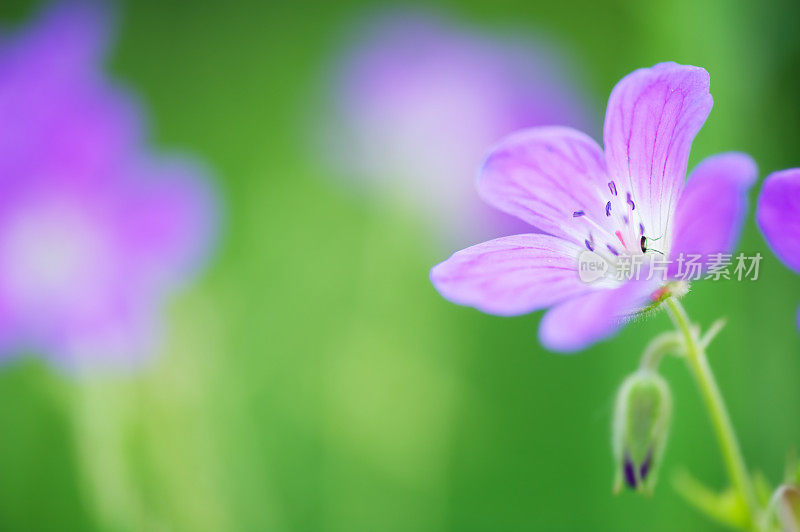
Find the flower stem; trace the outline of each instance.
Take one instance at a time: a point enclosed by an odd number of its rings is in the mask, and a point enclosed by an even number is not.
[[[666,354],[682,352],[683,343],[680,335],[672,330],[661,334],[652,340],[645,349],[640,362],[640,369],[643,370],[657,371],[659,365]]]
[[[687,363],[697,383],[709,413],[731,483],[743,502],[746,516],[752,530],[759,530],[758,506],[754,490],[729,416],[722,397],[706,357],[704,347],[683,308],[676,298],[670,297],[666,302],[671,317],[678,331],[683,335],[685,342]]]

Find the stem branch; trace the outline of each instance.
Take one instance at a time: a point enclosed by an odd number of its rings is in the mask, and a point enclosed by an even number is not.
[[[658,367],[664,356],[671,353],[681,353],[683,349],[681,338],[675,331],[670,331],[661,334],[652,340],[645,349],[640,362],[640,369],[647,370],[657,371]]]
[[[753,530],[759,530],[758,506],[753,487],[729,416],[722,397],[706,357],[704,347],[681,304],[671,296],[666,302],[671,317],[677,329],[684,337],[686,349],[686,361],[697,383],[710,416],[721,451],[730,481],[742,500],[747,518]]]

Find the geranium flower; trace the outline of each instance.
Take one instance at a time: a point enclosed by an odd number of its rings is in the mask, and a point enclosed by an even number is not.
[[[362,192],[377,192],[401,198],[402,204],[428,225],[436,242],[448,248],[524,230],[520,221],[480,202],[473,189],[475,168],[479,165],[487,147],[497,139],[523,127],[560,124],[582,128],[590,122],[588,108],[575,81],[570,77],[558,47],[551,43],[513,36],[511,31],[503,36],[491,35],[428,13],[391,11],[370,18],[350,32],[354,41],[334,63],[331,132],[325,139],[338,171]]]
[[[711,111],[710,78],[703,68],[664,63],[630,73],[616,85],[609,99],[604,128],[605,152],[586,134],[564,127],[533,128],[510,135],[493,148],[482,166],[477,187],[482,199],[503,211],[516,216],[546,234],[524,234],[500,238],[462,250],[431,270],[431,281],[444,298],[496,315],[513,316],[552,306],[542,320],[539,337],[544,345],[554,350],[575,351],[612,334],[629,317],[671,293],[685,290],[677,268],[680,254],[708,256],[732,250],[746,211],[746,194],[757,173],[752,159],[738,152],[719,155],[704,160],[684,183],[691,143]],[[584,251],[596,256],[612,271],[623,266],[623,259],[641,258],[645,271],[654,258],[670,258],[669,274],[619,280],[607,275],[594,283],[583,283],[578,274],[579,258]]]
[[[201,265],[208,251],[214,222],[214,201],[203,169],[190,159],[155,157],[144,150],[139,111],[130,96],[106,81],[100,69],[109,31],[107,14],[88,5],[61,5],[45,11],[32,25],[0,39],[0,177],[0,353],[4,356],[24,352],[41,353],[64,367],[131,364],[153,351],[164,297]]]
[[[774,253],[783,263],[795,272],[800,273],[800,168],[794,168],[770,174],[765,180],[758,201],[756,218],[763,235]],[[800,313],[798,313],[797,324],[800,329]]]

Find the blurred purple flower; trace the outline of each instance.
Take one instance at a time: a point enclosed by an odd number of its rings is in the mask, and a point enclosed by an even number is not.
[[[108,13],[85,4],[55,6],[45,11],[33,24],[14,35],[0,35],[0,183],[0,351],[4,356],[25,351],[40,352],[66,368],[131,365],[155,348],[159,315],[165,294],[201,264],[208,251],[215,222],[213,193],[202,169],[190,160],[156,158],[145,152],[138,110],[132,99],[105,79],[99,66],[106,49],[109,26]]]
[[[527,40],[486,36],[425,14],[389,13],[371,20],[366,30],[360,31],[356,42],[337,65],[337,79],[334,90],[336,114],[330,141],[343,173],[354,179],[357,186],[375,187],[401,195],[434,229],[447,248],[497,236],[522,227],[518,220],[482,204],[474,194],[474,173],[488,146],[506,134],[523,127],[562,123],[577,127],[588,124],[586,105],[560,65],[565,63],[550,47]]]
[[[566,127],[533,128],[513,134],[500,142],[485,160],[478,183],[478,191],[487,202],[548,234],[525,234],[497,239],[462,250],[432,269],[431,278],[438,291],[449,300],[498,315],[517,315],[552,306],[541,322],[541,343],[554,350],[575,351],[614,333],[627,318],[670,293],[686,287],[667,284],[681,275],[673,269],[681,254],[705,256],[732,251],[747,209],[746,194],[756,177],[756,167],[750,157],[736,152],[714,156],[699,164],[684,187],[690,145],[712,109],[709,74],[702,68],[665,63],[639,70],[621,79],[610,95],[604,127],[605,152],[588,135]],[[613,269],[621,268],[626,257],[669,258],[673,263],[666,275],[618,280],[606,277],[595,283],[582,282],[578,271],[579,261],[587,252]]]
[[[800,168],[794,168],[770,174],[765,180],[758,201],[756,218],[759,226],[768,244],[780,260],[795,272],[800,273]],[[800,313],[798,313],[797,324],[800,329]]]

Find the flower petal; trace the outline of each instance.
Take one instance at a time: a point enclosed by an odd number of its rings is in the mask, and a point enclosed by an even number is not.
[[[701,162],[692,172],[678,202],[675,214],[674,231],[670,259],[674,262],[680,254],[708,256],[717,253],[729,253],[733,251],[747,211],[747,196],[749,189],[757,177],[757,167],[752,158],[745,154],[733,152],[712,156]]]
[[[668,223],[683,186],[691,143],[709,114],[713,102],[709,91],[710,81],[708,73],[701,68],[670,63],[662,63],[650,68],[636,70],[621,80],[612,91],[607,108],[604,129],[604,145],[608,170],[611,176],[619,181],[618,186],[631,194],[631,198],[645,228],[645,234],[654,238],[669,233]]]
[[[758,201],[756,217],[759,226],[767,242],[774,253],[790,268],[800,274],[800,168],[794,168],[770,174],[765,180]]]
[[[199,163],[187,158],[174,158],[142,161],[133,174],[137,176],[147,176],[147,179],[131,179],[127,189],[121,191],[119,196],[124,199],[124,205],[119,205],[119,221],[129,253],[136,258],[132,275],[144,276],[159,283],[174,282],[181,284],[204,263],[216,239],[216,228],[219,216],[216,194],[206,169]]]
[[[513,215],[545,232],[582,244],[585,236],[575,231],[580,227],[570,223],[574,212],[581,210],[594,219],[604,223],[608,180],[602,151],[595,141],[579,131],[563,127],[541,127],[524,130],[507,137],[494,147],[482,166],[477,186],[482,199],[501,210]]]
[[[16,175],[27,174],[26,182],[47,181],[49,185],[61,179],[76,177],[92,186],[118,170],[121,158],[129,155],[131,148],[141,142],[143,113],[134,97],[101,74],[101,61],[108,48],[108,38],[113,32],[114,9],[109,2],[54,2],[44,8],[41,14],[17,32],[5,34],[0,27],[0,122],[6,126],[0,129],[0,185],[13,188],[17,185]]]
[[[547,312],[540,323],[539,337],[542,344],[550,350],[564,352],[575,352],[612,335],[650,302],[650,295],[660,286],[660,281],[656,278],[650,280],[632,280],[617,288],[597,290],[562,303]]]
[[[582,250],[580,246],[549,235],[535,234],[526,234],[499,238],[459,251],[431,270],[431,281],[443,297],[457,304],[472,306],[486,313],[507,316],[523,314],[545,307],[587,291],[589,287],[580,281],[577,270],[578,257]]]

